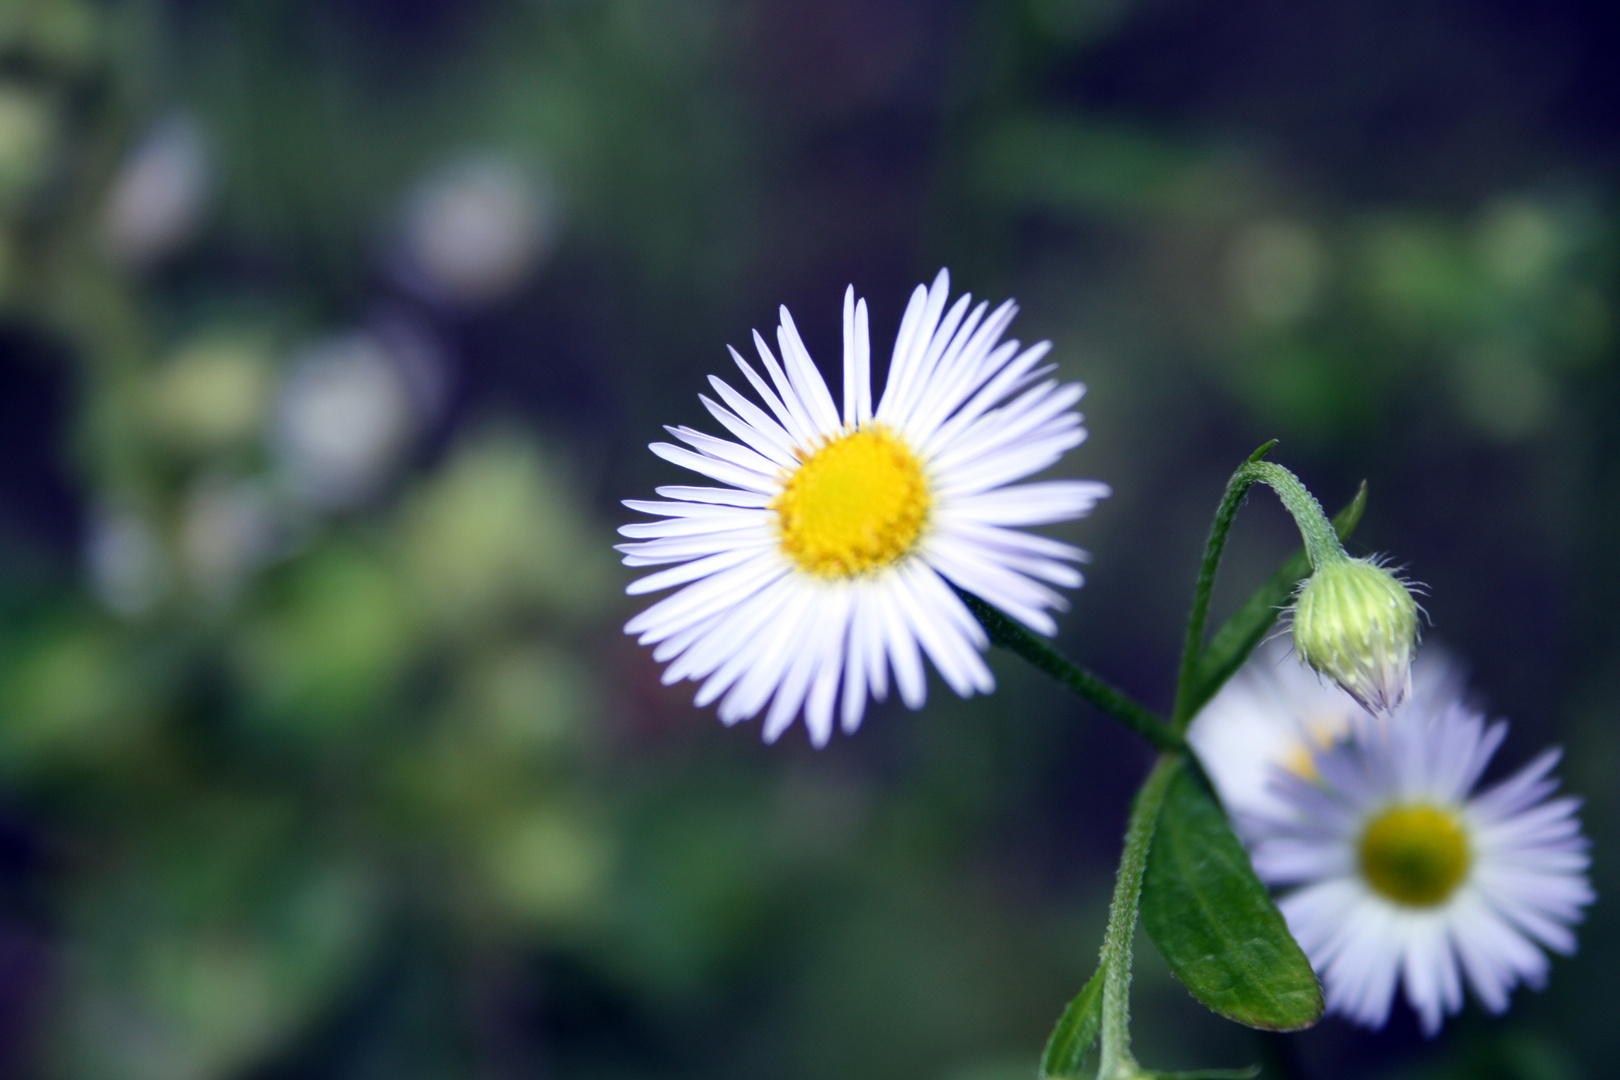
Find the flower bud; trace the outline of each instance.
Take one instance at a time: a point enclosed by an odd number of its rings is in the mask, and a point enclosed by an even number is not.
[[[1405,583],[1370,559],[1341,559],[1322,566],[1300,587],[1292,613],[1295,648],[1301,660],[1348,692],[1369,711],[1387,713],[1400,703],[1410,688],[1411,655],[1419,633],[1419,607]]]

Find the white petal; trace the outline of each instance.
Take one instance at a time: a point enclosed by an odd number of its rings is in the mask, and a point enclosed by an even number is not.
[[[805,424],[764,381],[735,349],[728,347],[728,351],[753,388],[766,403],[797,447],[809,447],[816,433]],[[763,341],[756,332],[753,337],[757,345],[763,349]]]
[[[779,559],[757,558],[693,583],[649,607],[626,624],[625,631],[631,634],[643,634],[642,642],[648,645],[738,603],[773,581],[787,574],[789,569]]]
[[[1066,600],[1050,589],[987,559],[968,545],[957,542],[948,537],[941,537],[929,545],[925,558],[948,580],[1046,636],[1056,634],[1056,623],[1046,613],[1046,609],[1066,607]]]
[[[754,508],[748,508],[670,500],[648,500],[626,499],[621,504],[635,511],[672,517],[707,517],[716,520],[728,520],[733,514],[754,513]]]
[[[748,549],[727,549],[664,571],[645,576],[631,583],[626,589],[627,595],[639,595],[658,591],[711,575],[757,557],[756,553]]]
[[[710,399],[707,395],[699,394],[700,401],[713,416],[736,437],[740,439],[754,451],[780,468],[792,469],[799,462],[783,429],[756,407],[752,410],[770,425],[768,429],[757,426]],[[782,437],[778,438],[775,432],[780,432]]]
[[[920,404],[908,425],[923,445],[931,445],[931,438],[945,420],[995,372],[1019,351],[1016,340],[996,345],[1018,310],[1011,300],[1003,303],[987,320],[971,331],[972,335],[954,354],[942,359],[941,378],[929,390],[926,400]]]
[[[859,395],[857,403],[857,422],[864,425],[871,420],[873,411],[871,385],[870,344],[867,306],[864,299],[858,301],[856,308],[856,383]]]
[[[985,694],[994,689],[994,678],[969,637],[962,633],[960,620],[951,618],[950,607],[962,607],[961,603],[934,571],[915,561],[902,570],[897,594],[910,627],[940,674],[960,697],[967,698],[976,690]]]
[[[1052,369],[1038,367],[1040,361],[1050,350],[1050,342],[1041,342],[1017,354],[1018,343],[1012,340],[1002,347],[1008,353],[1017,353],[1014,359],[999,369],[991,379],[975,391],[964,404],[932,433],[923,448],[925,454],[933,455],[953,445],[960,436],[980,420],[984,414],[1007,396],[1018,391],[1034,380],[1050,373]],[[999,348],[993,357],[1001,356],[1003,350]]]
[[[892,664],[896,684],[902,701],[909,709],[920,709],[926,700],[926,680],[918,644],[901,612],[900,601],[896,595],[897,581],[889,574],[873,592],[874,606],[880,618],[879,629],[882,645]]]
[[[902,323],[884,392],[875,414],[877,420],[889,422],[901,405],[922,364],[947,299],[949,283],[948,273],[942,269],[929,290],[920,287],[914,292]]]
[[[773,497],[771,493],[763,493],[749,490],[671,485],[654,488],[657,494],[672,499],[720,505],[746,507],[767,507]]]
[[[771,476],[699,454],[684,448],[665,443],[653,443],[649,448],[658,456],[670,462],[728,484],[765,494],[773,494],[779,490],[780,484]]]
[[[732,532],[739,530],[763,530],[771,519],[766,512],[748,509],[738,509],[733,513],[696,514],[653,522],[640,522],[621,525],[618,530],[621,535],[634,539],[691,536]]]
[[[854,287],[850,284],[845,291],[842,322],[843,340],[843,375],[842,390],[843,396],[842,423],[845,428],[853,427],[857,421],[858,410],[857,405],[859,393],[857,379],[857,351],[855,341],[856,328]]]
[[[767,477],[774,477],[780,474],[784,466],[746,445],[722,439],[682,426],[666,426],[667,431],[705,456],[732,463]]]
[[[755,531],[707,532],[697,536],[660,538],[636,543],[615,545],[616,549],[624,553],[623,563],[628,566],[648,566],[699,558],[726,550],[739,549],[760,550],[776,546],[776,540],[768,529],[761,527]]]
[[[1070,480],[1053,480],[997,489],[954,500],[950,511],[984,524],[1008,526],[1049,524],[1081,517],[1088,513],[1098,501],[1112,494],[1108,484],[1092,481]]]
[[[793,437],[781,423],[719,377],[710,375],[710,384],[739,419],[751,427],[763,438],[767,439],[791,456],[797,445]]]
[[[965,293],[945,314],[943,319],[933,332],[911,370],[905,387],[896,397],[888,417],[895,426],[904,431],[910,431],[913,413],[927,398],[934,381],[939,375],[939,365],[953,341],[959,326],[967,313],[972,298]]]
[[[755,330],[752,337],[761,362],[766,369],[784,405],[793,419],[795,431],[804,433],[803,437],[806,444],[812,443],[818,435],[824,435],[830,430],[817,422],[809,403],[802,399],[799,391],[780,365],[762,336]]]
[[[825,434],[835,431],[841,426],[838,413],[825,381],[809,355],[786,307],[782,306],[779,312],[778,343],[788,375],[799,395],[808,408],[810,415],[818,430]]]

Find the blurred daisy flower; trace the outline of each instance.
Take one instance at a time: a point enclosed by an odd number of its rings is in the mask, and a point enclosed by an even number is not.
[[[147,268],[191,240],[202,224],[214,187],[214,168],[207,142],[194,116],[179,110],[161,119],[135,147],[114,177],[102,210],[102,238],[111,254],[127,265]]]
[[[1200,711],[1186,735],[1241,834],[1246,833],[1253,815],[1277,811],[1280,800],[1270,783],[1274,770],[1281,769],[1310,780],[1317,776],[1316,758],[1349,736],[1354,724],[1372,720],[1372,714],[1336,684],[1325,681],[1298,659],[1284,637],[1269,639]],[[1394,714],[1401,717],[1432,713],[1437,707],[1460,699],[1464,689],[1463,670],[1443,651],[1432,646],[1419,654],[1412,668],[1412,692]]]
[[[494,151],[466,155],[433,171],[413,188],[403,205],[391,260],[396,277],[413,293],[445,307],[471,311],[504,299],[516,292],[542,263],[558,237],[561,215],[556,191],[542,170],[526,167],[514,159]]]
[[[1398,981],[1429,1036],[1462,1007],[1463,979],[1493,1014],[1507,1009],[1509,991],[1520,982],[1541,987],[1550,965],[1543,949],[1569,954],[1576,948],[1572,927],[1595,897],[1586,876],[1589,843],[1580,833],[1575,797],[1551,798],[1558,782],[1548,776],[1560,754],[1549,749],[1508,779],[1477,793],[1473,790],[1508,729],[1504,721],[1487,725],[1479,714],[1452,700],[1423,714],[1353,721],[1349,737],[1315,756],[1313,776],[1275,769],[1271,782],[1277,807],[1255,819],[1251,851],[1256,872],[1270,885],[1293,888],[1278,901],[1289,926],[1323,981],[1328,1008],[1366,1027],[1381,1027],[1388,1017]]]
[[[292,493],[299,502],[323,512],[360,506],[388,485],[441,407],[446,376],[441,354],[431,333],[409,319],[383,317],[369,328],[320,339],[302,348],[291,360],[273,409],[270,438],[272,456]]]
[[[784,307],[776,336],[781,362],[758,333],[753,337],[766,378],[733,349],[732,356],[765,407],[712,376],[719,402],[699,397],[735,441],[678,426],[667,429],[686,446],[655,442],[653,453],[723,485],[659,487],[666,501],[626,500],[627,507],[664,519],[620,528],[634,542],[618,545],[627,566],[670,566],[632,583],[631,595],[680,587],[625,626],[668,665],[663,681],[699,680],[698,705],[719,701],[719,716],[729,725],[767,711],[763,737],[774,742],[802,711],[814,745],[829,741],[836,711],[846,733],[859,727],[869,697],[885,699],[891,670],[901,698],[913,710],[926,700],[923,653],[959,696],[993,690],[993,677],[980,654],[988,639],[950,585],[970,591],[1043,634],[1056,633],[1050,612],[1067,606],[1052,586],[1077,587],[1082,550],[1020,529],[1082,517],[1109,489],[1099,482],[1072,480],[1013,483],[1049,467],[1087,436],[1075,407],[1085,388],[1051,379],[1047,341],[1022,350],[1017,340],[1000,341],[1017,310],[1010,300],[992,311],[964,295],[947,309],[949,277],[942,269],[931,288],[917,287],[903,316],[883,393],[873,405],[867,306],[847,290],[843,310],[843,401],[839,408]]]

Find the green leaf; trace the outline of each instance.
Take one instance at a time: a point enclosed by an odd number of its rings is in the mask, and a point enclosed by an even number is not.
[[[1304,954],[1293,938],[1204,780],[1191,769],[1183,769],[1171,782],[1146,865],[1141,910],[1143,925],[1176,976],[1203,1004],[1220,1015],[1251,1027],[1283,1031],[1307,1028],[1321,1018],[1324,1006],[1319,985]]]
[[[1185,716],[1192,717],[1242,665],[1252,651],[1265,637],[1292,597],[1299,582],[1310,574],[1310,566],[1305,550],[1300,548],[1218,629],[1197,662],[1193,677],[1193,689]],[[1359,522],[1365,508],[1367,488],[1363,481],[1354,499],[1333,518],[1334,529],[1341,540],[1347,539]]]
[[[1042,1077],[1067,1078],[1081,1076],[1083,1060],[1097,1039],[1101,1024],[1105,966],[1100,966],[1067,1007],[1054,1028],[1043,1054],[1041,1072]]]

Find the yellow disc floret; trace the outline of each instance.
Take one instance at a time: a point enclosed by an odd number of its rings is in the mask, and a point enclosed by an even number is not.
[[[1331,748],[1342,737],[1350,719],[1341,713],[1302,718],[1301,724],[1303,737],[1289,745],[1281,755],[1281,766],[1302,778],[1313,782],[1319,778],[1317,760],[1320,755]]]
[[[1427,805],[1409,805],[1388,809],[1373,820],[1363,834],[1358,848],[1362,874],[1375,891],[1396,903],[1412,907],[1433,907],[1448,899],[1465,878],[1473,858],[1465,828],[1453,812]]]
[[[840,435],[805,457],[772,504],[778,515],[782,549],[803,569],[822,578],[845,578],[867,573],[895,562],[914,548],[926,524],[931,500],[921,463],[904,442],[881,425],[871,425]]]

